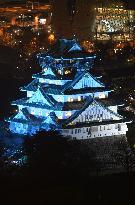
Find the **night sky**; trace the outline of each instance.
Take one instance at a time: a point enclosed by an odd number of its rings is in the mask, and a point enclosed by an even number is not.
[[[122,0],[122,1],[127,3],[129,8],[134,8],[135,10],[135,0]],[[0,0],[0,3],[5,4],[3,3],[12,2],[10,3],[15,2],[20,2],[24,3],[27,1],[25,0]],[[43,2],[41,3],[46,3],[47,2],[48,4],[49,0],[35,0],[36,1]],[[59,0],[56,1],[59,3]],[[71,1],[72,1],[73,0],[71,0]],[[117,0],[116,1],[117,3]],[[34,0],[33,0],[33,1],[34,1]]]

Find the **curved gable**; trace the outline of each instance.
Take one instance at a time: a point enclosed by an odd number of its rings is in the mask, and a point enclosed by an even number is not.
[[[106,87],[104,85],[95,78],[93,77],[88,73],[87,73],[83,76],[82,77],[73,87],[73,89],[90,88],[91,88]]]

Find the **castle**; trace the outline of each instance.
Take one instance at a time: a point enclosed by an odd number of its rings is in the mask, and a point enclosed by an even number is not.
[[[21,88],[21,90],[27,92],[27,97],[22,99],[16,100],[11,104],[18,106],[18,112],[13,116],[8,119],[9,127],[12,132],[25,135],[27,134],[32,135],[42,130],[59,130],[62,135],[74,139],[88,139],[97,137],[114,136],[118,136],[125,135],[128,129],[127,127],[127,123],[123,116],[119,115],[117,111],[118,105],[109,100],[109,94],[111,91],[102,83],[98,77],[94,77],[91,73],[91,69],[96,55],[87,52],[74,40],[59,39],[53,47],[45,53],[38,54],[38,57],[42,70],[41,72],[33,75],[33,79],[31,83]]]

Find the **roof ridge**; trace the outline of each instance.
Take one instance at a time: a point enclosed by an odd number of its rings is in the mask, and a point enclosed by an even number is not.
[[[99,102],[95,100],[94,100],[97,104],[102,106],[103,107],[108,111],[114,115],[122,119],[123,119],[123,116],[119,115],[119,114],[114,112],[114,111],[111,110],[107,107],[101,102]]]
[[[42,87],[39,88],[39,89],[47,101],[50,101],[48,102],[52,104],[50,105],[54,105],[58,102],[50,95],[46,94]]]

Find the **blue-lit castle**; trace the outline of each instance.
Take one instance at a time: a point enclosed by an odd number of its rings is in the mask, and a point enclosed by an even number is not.
[[[60,39],[56,43],[48,52],[38,55],[39,61],[42,68],[41,72],[33,75],[33,81],[20,89],[27,92],[27,97],[22,99],[17,100],[12,103],[12,105],[18,105],[18,113],[7,120],[10,122],[10,130],[15,133],[26,134],[32,135],[42,130],[59,130],[63,136],[67,136],[76,139],[86,139],[98,137],[126,135],[127,125],[123,117],[117,113],[117,105],[109,101],[108,95],[111,91],[106,88],[104,84],[100,82],[99,78],[95,77],[91,74],[91,70],[95,56],[95,55],[85,52],[75,40]]]

